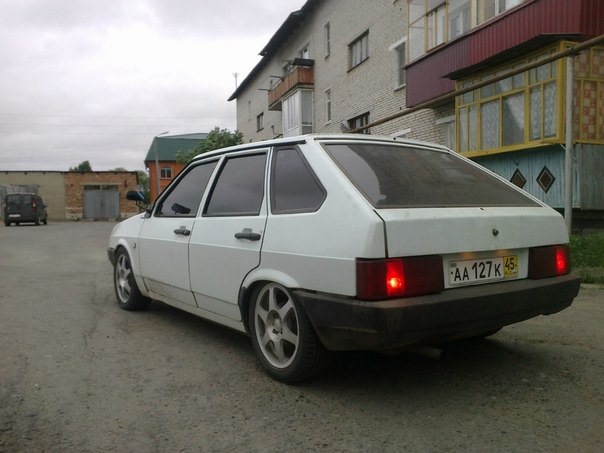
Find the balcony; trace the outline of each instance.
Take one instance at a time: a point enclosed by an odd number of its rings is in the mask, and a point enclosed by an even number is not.
[[[314,85],[314,71],[312,66],[313,60],[303,60],[307,65],[295,65],[290,73],[268,92],[268,100],[269,110],[273,110],[280,111],[283,98],[289,93],[295,89],[304,88],[312,88]],[[296,58],[294,64],[299,63]]]

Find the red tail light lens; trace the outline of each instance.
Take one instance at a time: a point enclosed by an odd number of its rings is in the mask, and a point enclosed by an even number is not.
[[[438,292],[444,290],[444,282],[442,262],[442,258],[438,256],[423,256],[406,258],[370,260],[358,259],[356,264],[357,282],[357,298],[364,300],[378,300],[399,297],[407,297]]]
[[[529,269],[528,278],[537,279],[551,277],[570,273],[571,264],[570,253],[570,249],[568,245],[557,245],[553,246],[538,247],[529,249]]]

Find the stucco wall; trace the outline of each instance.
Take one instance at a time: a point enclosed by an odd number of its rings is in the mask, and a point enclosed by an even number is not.
[[[37,187],[37,192],[43,199],[47,207],[49,219],[54,220],[63,219],[65,215],[65,187],[63,181],[63,173],[51,171],[47,172],[41,171],[28,172],[14,171],[0,171],[0,186],[18,186],[25,185]]]

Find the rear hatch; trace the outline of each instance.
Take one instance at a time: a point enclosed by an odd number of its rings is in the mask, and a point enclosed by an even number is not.
[[[398,257],[436,255],[442,256],[445,288],[521,278],[526,278],[528,271],[528,255],[530,247],[567,243],[566,228],[558,213],[545,207],[538,206],[519,208],[456,208],[375,210],[384,221],[388,257]]]
[[[480,166],[448,150],[419,143],[377,142],[324,142],[323,146],[342,171],[373,207],[384,223],[387,258],[437,255],[442,263],[445,288],[527,277],[529,248],[544,245],[563,244],[568,242],[565,224],[559,214],[503,179]]]

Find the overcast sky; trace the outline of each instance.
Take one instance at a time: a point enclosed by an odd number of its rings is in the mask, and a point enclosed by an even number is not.
[[[258,54],[290,13],[299,9],[306,0],[0,0],[0,170],[67,170],[85,160],[90,161],[93,170],[107,170],[122,166],[131,171],[144,169],[143,160],[154,136],[168,130],[172,134],[206,132],[217,126],[232,130],[236,128],[236,104],[226,100],[235,90],[235,72],[241,82],[260,59]]]

